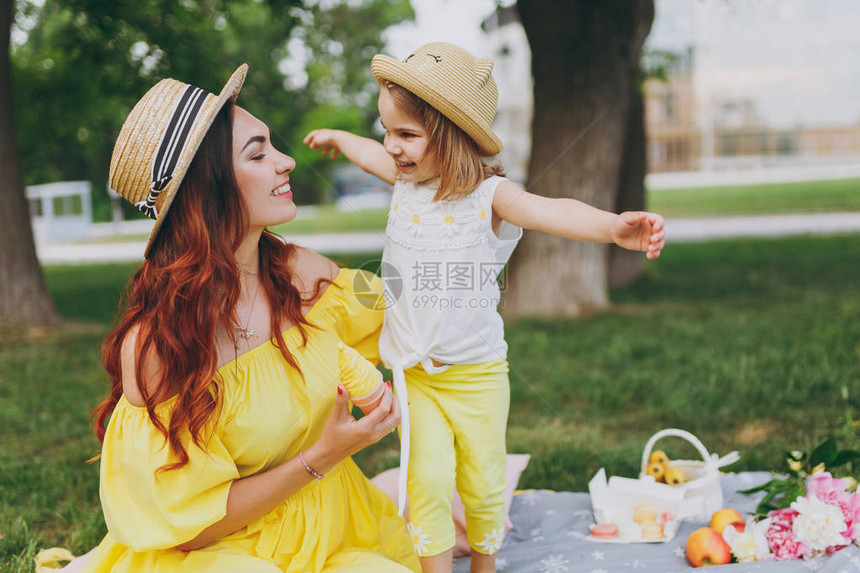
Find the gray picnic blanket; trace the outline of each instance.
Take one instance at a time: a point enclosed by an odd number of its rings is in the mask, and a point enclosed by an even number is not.
[[[510,516],[514,527],[508,533],[497,557],[497,570],[504,573],[605,573],[634,570],[638,573],[667,573],[696,570],[686,561],[684,552],[687,536],[703,524],[683,522],[674,538],[663,543],[606,544],[589,540],[589,526],[594,523],[588,493],[558,492],[535,490],[514,495]],[[805,561],[771,561],[715,566],[703,569],[709,571],[731,573],[761,572],[766,573],[812,572],[823,573],[860,573],[860,548],[853,544],[831,556]],[[766,472],[746,472],[721,476],[725,507],[733,507],[746,514],[753,512],[762,494],[747,496],[737,492],[768,481],[773,476]],[[468,573],[469,558],[455,559],[454,573]]]

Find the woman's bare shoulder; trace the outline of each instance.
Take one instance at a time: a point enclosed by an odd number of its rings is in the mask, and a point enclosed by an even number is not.
[[[340,269],[336,263],[330,259],[310,249],[302,247],[296,247],[291,261],[294,279],[298,289],[303,292],[314,290],[319,280],[323,280],[334,281],[337,276]]]
[[[137,380],[138,362],[141,362],[141,372],[147,392],[151,395],[156,392],[161,372],[161,365],[154,350],[150,349],[145,356],[140,356],[140,346],[139,341],[141,334],[141,324],[136,324],[130,328],[123,340],[121,347],[121,369],[123,392],[128,402],[135,406],[141,407],[145,405],[141,391]]]

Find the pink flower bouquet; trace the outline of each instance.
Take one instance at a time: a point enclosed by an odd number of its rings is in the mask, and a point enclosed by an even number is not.
[[[751,522],[743,532],[738,532],[732,527],[727,527],[723,534],[736,561],[743,562],[764,560],[773,558],[778,560],[805,559],[831,554],[853,543],[860,545],[860,493],[850,490],[856,486],[853,480],[834,478],[829,472],[821,471],[810,476],[806,483],[806,495],[797,496],[788,507],[770,511],[766,518]]]

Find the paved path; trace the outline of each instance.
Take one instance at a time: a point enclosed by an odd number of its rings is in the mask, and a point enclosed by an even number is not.
[[[667,242],[692,242],[739,237],[773,237],[808,234],[813,235],[825,235],[855,233],[860,233],[860,212],[846,212],[842,213],[820,213],[704,218],[668,220],[666,226]]]
[[[808,165],[783,165],[778,167],[739,169],[720,171],[716,170],[706,171],[650,173],[645,176],[645,184],[649,191],[657,191],[665,189],[691,189],[701,187],[749,185],[847,179],[860,177],[860,163],[851,163]]]
[[[128,242],[102,243],[49,244],[37,245],[37,253],[42,264],[77,264],[142,261],[146,242],[126,241]],[[370,231],[366,232],[296,235],[287,237],[289,241],[322,253],[372,253],[383,249],[385,236],[383,231]]]
[[[830,213],[676,219],[667,221],[667,242],[691,242],[740,237],[772,237],[807,234],[822,235],[852,233],[860,233],[860,212]],[[144,242],[119,242],[95,244],[47,244],[36,247],[42,264],[76,264],[139,261],[143,259]],[[330,234],[297,235],[288,237],[290,241],[323,253],[359,253],[381,251],[384,246],[384,233],[380,231]]]

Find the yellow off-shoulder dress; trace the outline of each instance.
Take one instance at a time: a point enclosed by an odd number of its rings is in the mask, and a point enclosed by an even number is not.
[[[319,328],[306,328],[308,343],[302,347],[300,333],[295,327],[285,332],[285,340],[301,367],[304,377],[286,363],[278,349],[268,341],[220,368],[223,404],[212,436],[201,450],[186,439],[190,462],[179,470],[156,472],[159,467],[174,460],[159,433],[151,423],[145,410],[121,399],[110,420],[101,453],[100,494],[108,533],[84,568],[85,572],[273,572],[372,571],[376,573],[420,571],[403,519],[397,516],[394,503],[368,480],[349,457],[319,480],[312,482],[262,518],[199,550],[184,552],[174,549],[223,517],[232,481],[267,469],[295,456],[316,441],[333,408],[338,380],[338,342],[349,344],[375,363],[379,360],[377,346],[383,311],[371,308],[382,289],[377,276],[343,268],[306,315],[308,320]],[[170,399],[157,406],[158,414],[167,414],[174,403]]]

